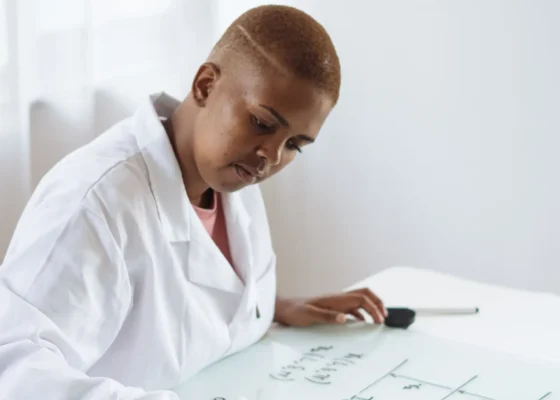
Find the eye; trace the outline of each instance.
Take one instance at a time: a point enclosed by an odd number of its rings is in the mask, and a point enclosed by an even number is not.
[[[290,139],[286,144],[286,145],[288,149],[297,151],[300,153],[302,153],[302,150],[298,145],[293,139]]]
[[[251,120],[253,125],[258,129],[264,132],[273,132],[274,130],[274,126],[269,125],[265,122],[260,119],[256,116],[255,115],[251,115]]]

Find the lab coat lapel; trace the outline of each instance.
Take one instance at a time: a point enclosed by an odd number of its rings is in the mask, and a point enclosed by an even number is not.
[[[250,222],[250,218],[238,194],[222,194],[222,199],[230,249],[236,269],[231,266],[205,229],[192,207],[190,215],[192,235],[189,245],[188,277],[191,282],[208,287],[234,293],[243,293],[245,289],[243,283],[249,281],[252,264],[252,249],[248,230]],[[236,270],[240,272],[241,278],[237,275]]]
[[[243,203],[239,192],[223,195],[224,203],[224,208],[228,229],[228,234],[231,254],[235,264],[235,268],[241,276],[245,284],[243,295],[236,314],[229,328],[235,329],[235,326],[256,314],[256,288],[254,272],[253,251],[249,228],[250,228],[251,219],[249,214]]]
[[[136,128],[138,144],[141,149],[149,173],[151,185],[164,231],[169,241],[179,249],[187,250],[187,264],[185,268],[189,281],[207,287],[239,294],[246,292],[242,281],[207,232],[189,201],[183,183],[181,172],[168,137],[159,118],[159,114],[165,117],[179,103],[165,94],[161,94],[144,103],[136,116]],[[252,248],[249,235],[250,217],[240,197],[240,192],[230,194],[223,194],[222,198],[231,254],[236,268],[246,284],[252,281],[251,273],[252,267]]]
[[[190,227],[188,223],[188,213],[190,203],[183,182],[182,174],[171,144],[151,101],[146,101],[135,115],[133,130],[144,160],[150,180],[150,184],[164,232],[168,240],[173,243],[185,242],[190,239]]]
[[[229,263],[206,230],[193,208],[190,217],[191,222],[192,236],[188,246],[187,274],[189,281],[196,284],[215,289],[235,293],[243,293],[243,284]]]
[[[252,244],[250,239],[249,228],[251,220],[249,215],[240,197],[242,195],[238,192],[227,194],[222,194],[224,212],[227,226],[227,230],[230,249],[236,271],[241,275],[241,279],[246,283],[251,277],[251,273],[253,265],[253,253]]]

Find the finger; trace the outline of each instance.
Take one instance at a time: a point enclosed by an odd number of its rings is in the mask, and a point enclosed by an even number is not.
[[[377,307],[383,313],[384,317],[388,317],[388,313],[381,299],[374,293],[368,288],[363,288],[358,290],[358,292],[367,296]]]
[[[353,316],[357,319],[361,321],[365,321],[365,318],[363,314],[357,309],[349,312],[347,313]]]
[[[384,322],[384,318],[383,313],[371,299],[367,296],[363,294],[357,294],[357,296],[360,296],[361,303],[361,307],[371,316],[376,323],[381,324]]]
[[[341,324],[346,322],[346,315],[343,313],[310,305],[306,306],[306,314],[309,319],[311,323],[320,323],[337,324]]]

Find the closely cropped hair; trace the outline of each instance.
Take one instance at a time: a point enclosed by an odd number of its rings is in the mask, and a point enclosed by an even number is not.
[[[310,81],[330,96],[334,105],[338,100],[341,81],[341,75],[339,59],[337,53],[329,35],[322,25],[306,13],[293,7],[274,5],[267,5],[254,8],[249,10],[236,19],[228,28],[213,49],[211,57],[226,51],[237,53],[245,58],[249,57],[263,65],[271,65],[286,73],[290,73],[302,79]]]

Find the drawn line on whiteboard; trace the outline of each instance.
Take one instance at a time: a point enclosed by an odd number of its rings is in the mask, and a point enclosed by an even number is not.
[[[431,386],[440,388],[442,389],[453,390],[453,388],[451,387],[446,386],[422,380],[404,375],[392,373],[391,372],[390,376],[397,378],[401,378],[420,383]]]
[[[463,390],[459,390],[458,393],[465,394],[467,395],[476,397],[482,400],[497,400],[495,399],[478,394],[471,392]]]
[[[362,394],[383,380],[390,377],[395,378],[404,379],[412,382],[416,382],[425,385],[447,390],[453,390],[445,399],[454,394],[458,393],[475,397],[481,400],[495,400],[495,399],[462,389],[473,380],[477,377],[475,376],[455,390],[451,387],[415,378],[405,375],[401,374],[397,374],[396,371],[404,365],[408,360],[407,358],[397,366],[387,373],[362,390],[357,394]]]
[[[294,378],[290,378],[282,379],[277,377],[272,374],[269,374],[270,377],[276,380],[285,381],[292,381],[296,380]]]
[[[454,388],[447,386],[443,385],[428,381],[427,381],[401,374],[393,373],[389,375],[396,378],[401,378],[426,385],[442,389],[451,390]],[[463,390],[459,390],[458,393],[465,394],[470,396],[474,396],[482,400],[495,400],[495,399],[481,395],[476,393]]]
[[[304,356],[314,357],[324,359],[325,357],[319,354],[308,352],[307,353],[303,353]]]
[[[460,392],[461,389],[473,381],[473,380],[477,378],[477,375],[475,375],[466,382],[464,383],[460,386],[444,397],[441,399],[443,400],[447,399],[457,392]]]
[[[545,394],[545,395],[538,399],[539,400],[543,400],[552,394],[552,392],[549,392]]]
[[[327,385],[332,383],[328,381],[319,381],[311,379],[312,378],[305,377],[305,379],[311,382],[318,384]]]
[[[360,394],[364,392],[372,387],[382,380],[390,375],[395,371],[408,362],[408,359],[405,359],[405,360],[391,370],[387,373],[362,390],[359,392],[358,393]]]

